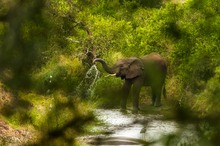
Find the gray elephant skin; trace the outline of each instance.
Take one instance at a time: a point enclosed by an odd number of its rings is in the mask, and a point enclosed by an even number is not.
[[[163,94],[165,98],[166,94],[165,87],[165,80],[167,72],[167,68],[166,61],[159,54],[155,53],[151,53],[149,54],[144,56],[140,58],[136,57],[133,57],[121,59],[116,62],[112,67],[108,66],[106,62],[103,59],[99,58],[94,59],[93,62],[100,62],[107,73],[116,75],[116,77],[119,77],[124,80],[124,83],[122,88],[121,107],[122,110],[125,110],[128,96],[131,87],[133,87],[133,110],[138,112],[139,108],[139,94],[142,86],[150,86],[152,90],[152,105],[156,107],[162,106],[161,105],[161,95],[163,90]]]

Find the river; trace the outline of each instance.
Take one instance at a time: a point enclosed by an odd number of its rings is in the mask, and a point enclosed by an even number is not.
[[[194,124],[179,123],[173,120],[165,120],[164,116],[160,115],[154,115],[146,114],[148,115],[127,113],[125,114],[116,109],[98,109],[94,111],[96,116],[99,120],[104,122],[106,124],[101,124],[93,127],[92,131],[105,131],[100,134],[96,135],[92,135],[82,138],[86,143],[90,145],[139,145],[162,146],[174,146],[172,145],[181,146],[190,145],[197,146],[199,139],[199,135]]]

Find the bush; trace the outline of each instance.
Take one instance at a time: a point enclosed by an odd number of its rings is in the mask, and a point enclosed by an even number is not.
[[[195,110],[200,113],[200,117],[204,117],[203,118],[208,116],[215,117],[220,114],[220,66],[218,67],[217,67],[215,72],[215,76],[208,80],[207,84],[206,85],[204,90],[200,93],[196,95],[196,101],[194,107],[193,106],[194,110]]]
[[[65,55],[59,55],[61,56],[56,56],[49,61],[48,62],[48,63],[39,70],[33,73],[33,80],[34,86],[37,91],[44,92],[49,92],[52,90],[58,90],[56,89],[62,90],[66,92],[74,92],[77,86],[80,82],[82,78],[83,72],[83,67],[81,63],[78,58],[71,59],[71,57],[63,56]]]
[[[93,90],[92,93],[92,100],[97,101],[98,101],[101,107],[110,108],[115,108],[120,106],[120,99],[121,99],[120,95],[121,95],[120,93],[122,85],[122,81],[119,79],[114,77],[106,76],[102,76],[96,83],[96,85]]]

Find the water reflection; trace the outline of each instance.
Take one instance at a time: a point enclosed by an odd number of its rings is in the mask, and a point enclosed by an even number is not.
[[[106,123],[106,126],[103,126],[103,129],[110,131],[107,135],[101,138],[99,136],[99,143],[92,143],[98,145],[106,145],[110,144],[114,141],[115,144],[120,144],[121,141],[125,142],[125,141],[129,142],[133,141],[138,145],[145,142],[149,145],[155,146],[174,145],[180,146],[183,145],[192,145],[196,146],[199,140],[198,134],[193,124],[188,124],[184,125],[176,122],[177,121],[172,121],[164,120],[162,115],[145,115],[123,114],[117,110],[109,110],[99,109],[94,112],[98,118]],[[135,145],[134,143],[131,145]]]

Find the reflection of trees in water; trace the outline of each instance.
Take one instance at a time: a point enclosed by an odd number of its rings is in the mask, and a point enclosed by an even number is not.
[[[185,122],[184,124],[170,119],[166,119],[164,116],[157,114],[158,115],[144,114],[144,113],[136,115],[130,113],[130,110],[126,115],[118,111],[120,110],[111,110],[99,109],[95,111],[97,118],[104,122],[108,123],[102,126],[98,125],[97,129],[103,129],[102,135],[101,135],[85,138],[89,144],[98,145],[112,145],[110,144],[119,145],[162,145],[166,146],[175,145],[200,145],[201,141],[203,137],[198,133],[198,129],[195,128],[197,123]]]

